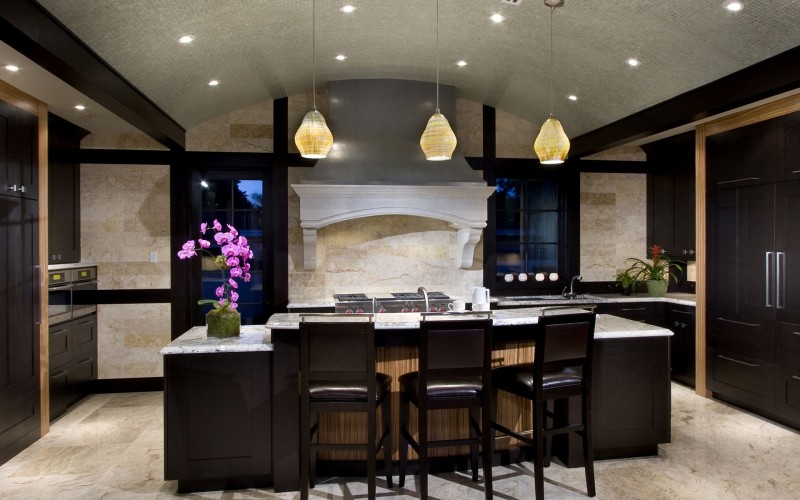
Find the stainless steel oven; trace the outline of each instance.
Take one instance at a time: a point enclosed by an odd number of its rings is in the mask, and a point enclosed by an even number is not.
[[[97,290],[96,267],[86,267],[73,269],[57,270],[48,271],[48,324],[53,325],[96,312],[96,304],[76,304],[74,298],[74,292],[81,290]]]

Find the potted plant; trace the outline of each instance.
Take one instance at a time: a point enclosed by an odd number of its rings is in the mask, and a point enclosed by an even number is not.
[[[682,264],[669,258],[664,253],[660,246],[654,244],[650,249],[652,263],[636,258],[629,258],[625,261],[631,265],[623,272],[632,276],[637,281],[644,281],[647,287],[648,293],[653,296],[660,297],[665,295],[668,285],[668,277],[672,277],[677,282],[678,276],[683,270]]]
[[[221,224],[218,220],[214,220],[212,227],[214,231],[213,239],[219,247],[220,255],[214,255],[208,250],[211,246],[211,242],[201,238],[197,240],[198,248],[210,256],[221,274],[221,284],[215,291],[216,299],[198,299],[198,304],[213,304],[213,309],[206,314],[207,335],[211,336],[222,337],[238,336],[240,332],[241,316],[237,310],[239,297],[237,278],[241,278],[245,283],[250,281],[250,266],[248,260],[253,258],[253,253],[249,246],[246,238],[238,233],[235,227],[227,223],[228,230],[224,231]],[[194,240],[188,240],[177,254],[181,260],[188,259],[197,255],[197,251]],[[203,222],[200,228],[201,235],[205,235],[209,228],[207,223]]]
[[[634,286],[637,278],[630,274],[628,269],[618,272],[614,280],[618,283],[622,290],[621,293],[623,295],[631,295]]]

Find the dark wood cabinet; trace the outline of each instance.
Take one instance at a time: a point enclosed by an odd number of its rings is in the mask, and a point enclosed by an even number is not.
[[[0,374],[0,465],[39,438],[40,428],[39,375],[39,341],[40,311],[38,263],[38,201],[0,195]]]
[[[165,355],[165,480],[178,480],[178,492],[217,489],[268,486],[272,484],[271,420],[272,416],[271,391],[272,352],[238,352],[237,353],[183,354]]]
[[[0,101],[0,195],[22,198],[38,199],[38,117],[6,102]]]
[[[621,303],[600,303],[597,307],[597,312],[601,314],[608,314],[649,324],[660,326],[664,323],[663,318],[663,303],[653,302],[625,302]]]
[[[91,392],[90,382],[97,379],[97,322],[96,313],[49,327],[49,364],[50,420],[53,420],[64,413],[69,406],[75,403]]]
[[[652,171],[648,176],[647,248],[655,244],[661,246],[669,256],[675,259],[694,262],[696,253],[695,242],[695,155],[694,133],[687,133],[643,146],[647,154],[648,163],[652,165]]]
[[[708,137],[707,160],[709,185],[708,208],[708,255],[707,374],[708,388],[721,398],[738,404],[760,414],[800,428],[800,402],[798,398],[800,351],[800,233],[794,226],[800,215],[800,165],[797,159],[800,148],[800,112]]]
[[[674,335],[670,340],[671,354],[671,379],[695,388],[696,345],[695,324],[695,307],[667,304],[665,312],[665,326],[671,330]]]
[[[77,160],[77,152],[80,148],[80,141],[88,132],[50,113],[48,119],[49,155],[48,202],[49,213],[48,232],[49,248],[48,263],[54,264],[79,262],[81,258],[80,251],[80,165]]]

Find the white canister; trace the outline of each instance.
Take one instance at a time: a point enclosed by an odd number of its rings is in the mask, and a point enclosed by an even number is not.
[[[488,288],[482,287],[472,287],[472,304],[488,304],[490,301],[490,293]]]

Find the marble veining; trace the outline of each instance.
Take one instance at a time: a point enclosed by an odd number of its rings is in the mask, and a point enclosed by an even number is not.
[[[245,352],[268,351],[274,350],[271,341],[270,331],[265,325],[241,325],[240,336],[224,338],[208,337],[206,326],[195,326],[160,350],[161,355],[176,354],[189,354],[223,352]]]

